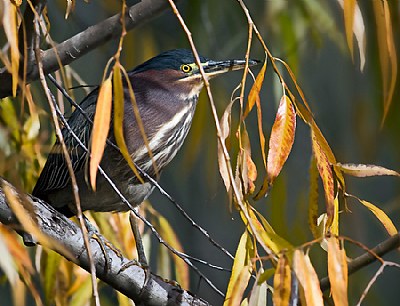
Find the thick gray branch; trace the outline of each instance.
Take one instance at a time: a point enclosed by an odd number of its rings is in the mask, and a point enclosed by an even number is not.
[[[95,25],[88,28],[65,41],[57,45],[55,49],[50,49],[43,51],[42,56],[43,69],[46,75],[59,69],[56,55],[57,53],[61,61],[62,65],[67,65],[86,54],[100,45],[112,39],[120,36],[122,29],[120,21],[121,15],[117,14]],[[125,18],[126,29],[130,30],[137,26],[149,20],[170,6],[167,0],[143,0],[128,9]],[[12,94],[11,89],[11,75],[6,71],[0,72],[0,99]],[[38,70],[36,65],[34,65],[26,78],[28,82],[38,79]]]
[[[96,269],[96,275],[100,279],[133,300],[138,305],[196,305],[200,306],[209,304],[199,298],[195,297],[190,293],[156,275],[149,273],[146,282],[146,270],[138,265],[130,265],[127,269],[122,268],[131,261],[123,257],[118,256],[108,245],[103,245],[109,258],[109,270],[105,269],[106,264],[106,260],[98,242],[94,239],[90,239],[90,244]],[[73,261],[86,270],[89,271],[89,265],[87,253],[85,248],[81,231],[75,223],[59,213],[42,201],[25,194],[18,194],[14,187],[0,177],[0,222],[14,228],[19,225],[10,208],[2,188],[5,184],[10,187],[18,198],[26,197],[26,200],[32,204],[36,212],[38,225],[41,231],[45,234],[58,242],[74,255]]]

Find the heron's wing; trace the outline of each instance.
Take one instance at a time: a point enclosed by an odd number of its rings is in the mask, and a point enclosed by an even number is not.
[[[59,140],[57,140],[49,156],[32,193],[34,195],[39,197],[53,191],[66,187],[70,181],[70,177],[67,164]],[[69,153],[74,171],[76,173],[83,168],[87,157],[87,153],[80,146],[78,142],[71,134],[65,126],[62,130],[62,134]],[[92,125],[79,110],[75,110],[68,121],[68,123],[72,130],[79,138],[83,144],[88,148],[92,126]],[[98,93],[98,89],[95,89],[84,99],[80,105],[91,120],[93,120],[95,111]]]

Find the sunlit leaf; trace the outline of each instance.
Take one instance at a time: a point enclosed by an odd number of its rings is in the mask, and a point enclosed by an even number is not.
[[[220,174],[222,178],[227,191],[230,192],[231,188],[231,180],[230,180],[228,168],[226,163],[229,162],[225,160],[225,156],[223,150],[223,149],[219,142],[218,143],[218,161]],[[231,111],[233,103],[233,101],[231,101],[226,108],[220,120],[221,132],[221,138],[220,136],[221,141],[226,141],[230,134]]]
[[[274,285],[273,302],[274,306],[284,306],[289,305],[290,296],[291,292],[291,271],[289,261],[285,253],[281,253],[279,257],[274,278],[273,287]]]
[[[318,141],[312,129],[312,143],[313,153],[315,157],[317,163],[317,167],[322,181],[325,193],[326,205],[326,210],[328,219],[327,222],[327,231],[332,224],[334,216],[334,179],[331,165],[329,162],[328,157]]]
[[[296,114],[292,103],[288,97],[285,94],[281,99],[273,126],[269,143],[269,150],[267,160],[267,171],[269,179],[269,183],[272,184],[275,179],[279,174],[291,151],[294,141],[296,125]]]
[[[17,10],[16,6],[10,1],[2,1],[4,6],[3,19],[2,26],[3,24],[5,35],[6,33],[7,40],[10,47],[11,57],[11,70],[10,72],[12,76],[12,92],[13,96],[16,96],[19,74],[19,70],[20,54],[18,44],[18,39],[17,16]]]
[[[304,254],[303,251],[295,250],[293,258],[293,268],[299,281],[304,290],[304,295],[306,302],[306,306],[324,306],[322,294],[318,277],[311,263],[309,256]]]
[[[318,170],[315,157],[314,158],[314,154],[311,159],[309,174],[310,174],[309,202],[308,209],[308,221],[311,232],[316,240],[322,236],[319,230],[317,225],[318,213],[318,200],[319,196],[318,185]]]
[[[399,232],[398,231],[391,219],[389,218],[385,212],[373,204],[367,201],[358,198],[354,196],[350,196],[356,199],[362,204],[368,208],[376,217],[383,225],[390,236],[395,235]]]
[[[348,306],[348,295],[347,291],[348,285],[348,270],[346,254],[344,248],[339,248],[339,241],[334,236],[327,238],[328,244],[328,274],[331,286],[331,291],[335,305]]]
[[[246,248],[248,237],[247,229],[242,235],[236,252],[231,275],[228,286],[224,303],[223,306],[239,305],[251,275],[251,265],[249,261],[247,248]]]
[[[342,171],[346,174],[348,174],[357,177],[383,176],[400,176],[400,173],[396,172],[396,171],[379,166],[366,164],[347,164],[337,163],[336,166]]]
[[[264,272],[262,268],[258,271],[256,282],[255,280],[255,282],[250,295],[248,305],[251,306],[267,305],[267,284],[264,280],[264,282],[260,281],[260,279]]]
[[[97,189],[96,188],[96,180],[97,170],[103,155],[110,126],[112,103],[112,80],[110,75],[103,83],[100,88],[99,94],[97,102],[91,138],[91,153],[89,173],[90,179],[90,183],[93,190]]]
[[[354,16],[355,14],[356,0],[344,0],[343,3],[344,14],[344,18],[346,37],[347,43],[349,47],[351,55],[351,56],[354,60],[353,34]]]
[[[75,0],[67,0],[67,7],[65,15],[65,19],[68,19],[70,13],[74,10],[75,6]]]
[[[260,91],[262,87],[262,85],[264,81],[264,77],[267,65],[267,60],[266,60],[257,76],[255,81],[249,93],[248,97],[248,101],[246,105],[246,107],[243,114],[243,120],[246,118],[254,106],[256,102],[256,101],[260,99],[259,94]]]
[[[339,200],[338,195],[337,193],[333,203],[334,205],[334,211],[332,223],[328,229],[329,233],[333,235],[338,236],[339,234]]]
[[[241,170],[240,173],[241,176],[240,180],[243,184],[243,194],[250,194],[254,192],[255,186],[254,182],[257,177],[257,169],[255,164],[252,159],[251,154],[251,148],[249,136],[245,127],[243,125],[241,136],[241,144],[242,146],[238,160],[239,166]]]

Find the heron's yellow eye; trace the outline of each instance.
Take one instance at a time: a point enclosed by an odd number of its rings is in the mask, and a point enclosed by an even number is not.
[[[182,64],[180,68],[182,72],[186,73],[190,73],[192,71],[192,67],[191,66],[187,64]]]

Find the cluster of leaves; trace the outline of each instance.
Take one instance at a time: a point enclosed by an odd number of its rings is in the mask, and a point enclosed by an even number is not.
[[[347,211],[346,199],[350,197],[357,200],[372,212],[385,228],[389,235],[395,235],[399,232],[385,212],[373,204],[349,194],[346,188],[345,174],[360,177],[387,175],[400,176],[398,172],[375,165],[349,164],[339,163],[317,124],[303,93],[292,71],[285,62],[272,56],[249,15],[247,14],[250,30],[248,47],[250,47],[253,31],[266,52],[267,58],[253,85],[248,97],[247,104],[243,107],[243,95],[240,96],[240,121],[236,127],[231,126],[231,119],[232,106],[236,99],[229,104],[221,118],[222,140],[226,141],[228,137],[236,139],[239,148],[235,167],[235,180],[229,174],[229,168],[221,144],[218,152],[220,172],[228,192],[233,194],[233,199],[236,207],[239,211],[246,229],[239,243],[224,305],[258,305],[265,304],[266,280],[273,275],[273,297],[274,305],[287,305],[291,299],[300,297],[302,305],[323,305],[323,297],[318,278],[306,249],[315,242],[319,242],[322,248],[327,251],[328,271],[333,301],[337,305],[347,305],[348,274],[346,252],[343,243],[340,243],[339,222],[340,210]],[[309,126],[312,151],[310,170],[310,185],[308,215],[309,226],[315,241],[297,248],[278,234],[252,203],[251,198],[256,201],[267,195],[281,171],[290,153],[294,142],[297,117]],[[391,29],[390,14],[387,1],[374,2],[378,31],[378,39],[384,46],[380,52],[383,63],[382,75],[386,94],[384,98],[384,121],[391,102],[397,75],[397,62]],[[267,152],[262,124],[262,112],[259,94],[263,83],[267,65],[267,60],[271,62],[274,72],[279,79],[283,91],[269,139],[269,144]],[[356,1],[340,1],[343,6],[347,41],[353,56],[353,34],[358,41],[362,70],[365,60],[365,32],[361,12]],[[252,160],[249,136],[247,132],[245,119],[255,105],[257,110],[260,151],[262,157],[265,174],[260,190],[256,193],[255,181],[260,170]],[[325,200],[325,210],[318,207],[319,191],[317,182],[321,178]],[[242,300],[245,291],[253,274],[257,276],[252,290],[248,297]],[[286,80],[277,65],[281,64],[291,79]],[[299,284],[299,292],[293,290],[293,276]],[[272,261],[272,268],[265,269],[265,260]],[[266,253],[266,257],[260,254]]]

